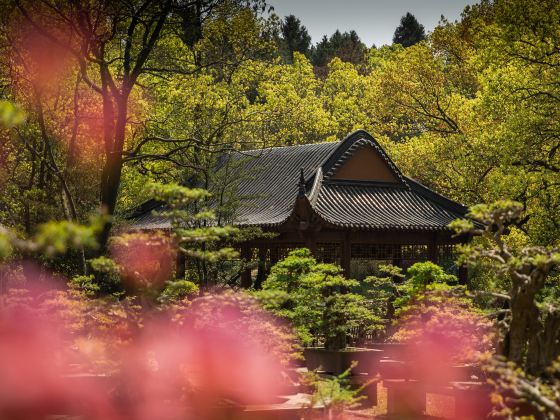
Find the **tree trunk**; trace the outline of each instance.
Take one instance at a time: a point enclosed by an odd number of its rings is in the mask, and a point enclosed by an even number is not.
[[[117,111],[116,120],[114,126],[114,135],[111,148],[106,155],[106,160],[103,168],[101,184],[100,199],[102,209],[110,218],[114,215],[116,206],[121,178],[122,162],[122,154],[125,140],[127,116],[128,92],[126,91],[115,100]],[[112,221],[110,220],[105,225],[99,237],[100,253],[104,252],[106,248],[112,226]],[[108,109],[109,112],[103,114],[111,119],[111,113]],[[113,121],[106,121],[105,124],[111,124]],[[108,105],[112,108],[112,104]]]
[[[525,312],[528,309],[518,302],[512,302],[512,317],[510,325],[508,349],[508,354],[505,355],[511,360],[517,364],[521,364],[523,359],[524,350],[527,342],[527,318]]]
[[[522,367],[527,348],[529,338],[532,332],[530,331],[531,323],[531,319],[536,309],[534,301],[534,294],[526,290],[522,290],[517,293],[512,294],[511,305],[511,309],[512,317],[509,330],[509,342],[507,347],[508,351],[507,357],[518,365]]]
[[[560,354],[560,310],[551,310],[547,313],[543,323],[538,317],[539,325],[531,329],[533,334],[530,340],[527,355],[527,371],[534,375],[541,375],[557,358]]]

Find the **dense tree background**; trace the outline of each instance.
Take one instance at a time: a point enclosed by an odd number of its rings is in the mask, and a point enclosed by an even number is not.
[[[4,9],[2,19],[4,97],[18,103],[27,115],[24,125],[2,131],[0,179],[5,192],[0,199],[0,222],[30,234],[38,223],[55,218],[83,221],[101,204],[120,221],[120,217],[143,200],[142,187],[149,180],[184,182],[195,178],[211,189],[215,157],[228,150],[339,139],[353,129],[365,128],[377,137],[407,174],[466,205],[508,197],[523,202],[527,216],[517,224],[525,242],[548,244],[557,242],[560,225],[558,134],[558,38],[555,3],[511,2],[485,2],[466,8],[458,23],[443,21],[424,42],[404,48],[400,45],[366,48],[355,32],[336,32],[310,48],[305,27],[293,16],[281,21],[274,16],[263,18],[261,2],[215,2],[175,3],[151,1],[145,9],[110,2],[82,11],[59,2],[29,15],[25,1]],[[115,25],[86,29],[98,16],[108,16]],[[67,28],[62,16],[83,16],[83,26]],[[289,61],[278,44],[279,38],[288,46]],[[166,6],[179,13],[165,14]],[[522,11],[531,10],[530,19]]]

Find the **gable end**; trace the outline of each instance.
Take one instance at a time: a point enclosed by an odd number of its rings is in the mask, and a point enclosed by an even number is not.
[[[384,151],[371,135],[363,130],[358,130],[350,135],[341,142],[340,146],[326,161],[323,165],[323,169],[326,179],[335,181],[354,181],[399,184],[408,188],[408,185],[401,173]]]

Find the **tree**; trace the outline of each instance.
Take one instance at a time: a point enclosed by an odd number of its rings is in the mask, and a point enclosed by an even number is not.
[[[307,56],[308,56],[310,52],[311,38],[305,26],[301,25],[301,21],[293,15],[290,15],[285,17],[281,27],[283,46],[286,50],[285,54],[287,62],[292,62],[294,52],[298,52]]]
[[[558,239],[560,202],[557,181],[558,152],[557,143],[557,86],[547,81],[558,78],[558,55],[552,46],[558,44],[554,18],[558,5],[553,2],[547,3],[511,2],[485,2],[465,9],[458,23],[442,22],[426,42],[406,48],[399,47],[388,54],[369,53],[372,60],[372,73],[367,75],[366,102],[374,105],[368,111],[373,127],[372,132],[396,141],[386,142],[391,154],[404,172],[450,197],[471,205],[482,202],[492,202],[505,197],[523,203],[527,211],[517,225],[533,243],[555,244]],[[532,10],[532,24],[522,18],[526,10]],[[536,27],[543,31],[537,35],[532,30]]]
[[[121,178],[123,151],[125,147],[131,95],[160,37],[172,7],[171,0],[143,2],[107,2],[101,1],[86,5],[79,3],[45,2],[31,12],[32,4],[28,2],[16,2],[16,19],[23,25],[29,26],[35,30],[39,38],[45,39],[69,54],[78,65],[82,80],[95,92],[99,95],[102,103],[103,125],[103,139],[105,158],[101,175],[100,190],[100,204],[109,215],[114,215]],[[109,236],[111,223],[100,234],[100,242],[103,249]],[[124,40],[122,55],[115,47]]]
[[[353,329],[365,331],[378,328],[381,320],[371,313],[365,305],[364,297],[353,292],[359,285],[358,281],[344,278],[340,267],[330,264],[317,263],[308,249],[298,249],[293,251],[283,260],[278,262],[271,270],[271,274],[263,284],[263,289],[256,294],[264,304],[265,308],[280,316],[289,320],[299,335],[303,343],[308,344],[317,339],[324,341],[324,347],[330,350],[339,350],[347,348],[349,332]]]
[[[496,277],[505,276],[509,284],[507,290],[494,289],[478,292],[483,296],[495,298],[499,309],[490,315],[497,318],[501,332],[497,355],[487,357],[482,360],[484,369],[491,379],[496,392],[492,399],[500,416],[511,418],[529,414],[548,419],[558,418],[560,411],[560,400],[559,395],[560,317],[557,270],[560,265],[560,252],[559,248],[531,246],[517,246],[510,232],[516,221],[523,217],[523,206],[516,202],[502,201],[489,205],[478,205],[470,209],[471,217],[484,223],[483,227],[478,227],[469,221],[456,221],[452,225],[457,232],[467,232],[481,235],[481,240],[462,249],[462,260],[470,264],[483,263]],[[535,408],[527,413],[527,405]]]
[[[523,247],[517,250],[510,247],[504,237],[507,229],[523,216],[523,206],[519,203],[508,201],[503,201],[488,205],[479,205],[471,207],[470,216],[475,220],[482,222],[484,227],[476,227],[472,221],[456,221],[451,225],[459,233],[468,233],[481,235],[484,240],[479,243],[464,246],[462,260],[471,263],[478,261],[486,261],[497,273],[506,275],[510,282],[509,290],[504,293],[499,291],[493,296],[507,303],[507,309],[503,309],[502,320],[503,335],[501,353],[510,360],[530,374],[539,375],[560,355],[560,332],[558,328],[560,321],[560,312],[558,308],[558,299],[555,292],[558,284],[551,284],[553,290],[549,289],[549,282],[555,280],[552,276],[554,271],[560,264],[560,252],[557,248],[535,247]]]
[[[150,83],[152,75],[191,74],[202,68],[213,67],[220,77],[229,77],[233,59],[248,60],[243,54],[245,49],[234,49],[240,45],[223,40],[218,48],[201,50],[196,47],[216,31],[204,32],[202,38],[193,34],[185,35],[185,24],[193,20],[185,18],[184,8],[197,13],[196,20],[199,24],[217,21],[217,26],[223,26],[225,20],[221,18],[224,13],[234,14],[241,9],[251,13],[250,6],[259,7],[260,1],[225,2],[220,0],[185,2],[176,2],[172,0],[122,1],[108,1],[101,0],[90,3],[43,1],[37,8],[35,2],[16,1],[13,8],[6,8],[8,24],[2,29],[15,51],[26,39],[16,36],[25,34],[13,29],[19,26],[30,29],[34,37],[63,52],[79,77],[79,84],[86,86],[95,96],[101,121],[97,131],[102,133],[100,152],[104,158],[96,163],[101,169],[99,175],[99,205],[111,216],[116,214],[125,157],[135,150],[131,141],[141,135],[143,127],[142,93],[138,86]],[[47,143],[48,127],[42,122],[39,97],[35,100],[41,134]],[[103,251],[109,237],[111,226],[110,222],[100,235],[99,242]],[[52,172],[60,175],[61,183],[65,180],[63,171],[54,168]],[[53,165],[49,150],[45,149],[46,156]],[[197,45],[191,45],[196,39]]]
[[[357,65],[362,63],[365,55],[366,47],[361,41],[357,33],[353,30],[342,33],[337,29],[328,39],[325,35],[322,39],[313,49],[312,54],[312,62],[314,66],[321,68],[326,66],[332,58],[337,57],[344,61]]]
[[[393,43],[402,45],[404,47],[408,47],[413,45],[425,39],[424,26],[420,24],[414,16],[408,11],[407,14],[401,18],[400,25],[396,29],[393,38]]]

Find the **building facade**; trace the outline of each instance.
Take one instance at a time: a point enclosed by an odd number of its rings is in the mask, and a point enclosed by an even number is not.
[[[390,263],[406,268],[416,262],[430,260],[452,268],[464,279],[465,272],[453,266],[453,246],[469,239],[455,236],[448,226],[453,220],[465,217],[468,208],[439,194],[404,175],[370,134],[360,129],[340,141],[272,148],[229,154],[221,163],[236,167],[236,190],[241,201],[233,224],[242,227],[256,226],[273,235],[239,244],[242,259],[258,261],[257,268],[240,274],[242,286],[260,285],[272,265],[293,249],[307,246],[320,261],[338,263],[349,277],[360,278],[372,273],[379,263]],[[165,222],[146,213],[136,218],[135,225],[139,228],[161,228]]]

